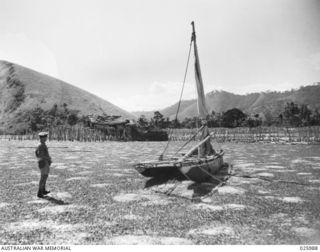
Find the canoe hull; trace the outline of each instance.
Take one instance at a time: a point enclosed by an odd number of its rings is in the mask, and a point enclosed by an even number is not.
[[[135,168],[140,174],[146,177],[159,177],[165,175],[174,175],[181,172],[179,170],[177,167],[168,166],[166,167],[149,167],[138,165],[136,165]]]
[[[223,160],[223,151],[217,155],[201,158],[191,157],[185,160],[181,161],[178,159],[173,159],[162,161],[155,161],[143,162],[135,165],[135,169],[141,174],[146,177],[155,177],[167,175],[182,175],[186,178],[193,181],[198,182],[203,182],[211,180],[215,178],[217,174],[221,172],[226,173],[225,169],[227,165]]]
[[[217,157],[211,157],[207,158],[199,159],[197,161],[190,163],[182,163],[182,166],[179,171],[189,179],[196,182],[201,182],[208,181],[215,178],[215,175],[219,173],[222,169],[224,166],[223,156],[219,156]]]

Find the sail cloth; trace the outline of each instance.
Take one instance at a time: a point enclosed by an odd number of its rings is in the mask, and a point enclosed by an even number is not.
[[[198,98],[198,109],[199,117],[203,119],[205,119],[209,113],[208,112],[206,104],[205,99],[203,84],[202,78],[198,53],[196,41],[196,37],[194,29],[192,35],[192,40],[194,45],[195,65],[195,75],[196,83]]]
[[[206,119],[209,114],[208,111],[206,104],[202,78],[199,59],[198,51],[196,41],[196,36],[195,31],[194,22],[192,22],[193,31],[192,36],[192,41],[194,45],[195,65],[195,76],[198,98],[198,113],[200,118],[202,119]],[[203,123],[201,133],[200,140],[207,139],[203,144],[199,146],[198,151],[200,157],[204,157],[208,155],[212,155],[214,152],[210,142],[210,133],[208,127],[206,123]]]

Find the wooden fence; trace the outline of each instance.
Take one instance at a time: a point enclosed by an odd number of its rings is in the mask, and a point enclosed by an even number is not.
[[[221,142],[244,142],[248,143],[257,142],[273,142],[280,143],[284,142],[295,143],[309,143],[320,144],[320,126],[314,126],[312,127],[289,128],[285,127],[268,127],[246,128],[210,128],[210,132],[212,132],[214,141]],[[106,141],[110,141],[121,140],[121,136],[115,131],[111,131],[99,129],[92,129],[84,127],[67,127],[59,126],[61,127],[56,127],[49,130],[49,140],[66,141],[79,141],[83,142]],[[197,129],[168,129],[169,139],[173,141],[183,141],[187,140],[196,133]],[[17,140],[34,140],[38,139],[38,135],[35,133],[22,135],[0,135],[0,139]]]
[[[218,142],[280,142],[291,142],[320,143],[320,126],[314,126],[312,127],[289,128],[285,127],[267,127],[245,128],[211,128],[210,131],[213,135],[213,139]],[[169,136],[170,140],[176,140],[183,141],[188,139],[196,133],[197,129],[173,129]]]
[[[100,129],[93,129],[85,127],[77,127],[79,126],[73,127],[59,126],[57,127],[51,128],[48,130],[49,134],[49,140],[66,141],[77,141],[86,142],[105,141],[120,140],[121,138],[118,132],[114,130]],[[19,135],[0,135],[0,139],[17,140],[36,140],[39,138],[37,133],[29,133],[31,134]]]

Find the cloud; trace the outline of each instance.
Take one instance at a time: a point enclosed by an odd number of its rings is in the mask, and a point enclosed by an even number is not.
[[[320,52],[318,52],[314,54],[309,56],[308,61],[311,65],[316,71],[320,71]]]
[[[42,41],[30,39],[25,33],[11,33],[9,34],[0,35],[0,60],[4,60],[12,62],[32,69],[49,75],[54,77],[59,78],[59,73],[55,56],[54,54]]]
[[[117,97],[108,100],[112,102],[124,109],[130,111],[148,111],[153,110],[162,109],[175,103],[179,100],[182,87],[182,83],[172,82],[156,82],[155,80],[145,92],[137,94],[132,95],[128,97]],[[196,96],[196,92],[194,84],[185,83],[184,93],[182,99],[194,99]]]
[[[179,101],[182,85],[181,83],[175,82],[153,82],[145,92],[131,95],[127,95],[119,97],[109,96],[111,97],[103,97],[107,100],[128,111],[146,111],[159,110],[172,105]],[[222,90],[236,94],[244,94],[257,92],[276,91],[287,91],[293,88],[299,88],[299,84],[295,85],[288,81],[275,84],[265,83],[256,83],[241,85],[226,86],[220,83],[210,84],[206,85],[205,89],[205,93],[215,90]],[[197,97],[195,85],[196,84],[187,82],[183,93],[182,100],[195,99]]]

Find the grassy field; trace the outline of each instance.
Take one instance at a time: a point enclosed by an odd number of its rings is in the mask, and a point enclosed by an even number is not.
[[[34,151],[38,143],[34,141],[10,141],[2,140],[0,144],[0,244],[174,244],[320,244],[320,147],[313,145],[237,144],[223,144],[215,147],[225,149],[225,161],[233,166],[233,175],[225,185],[215,190],[207,184],[194,184],[189,181],[169,181],[165,184],[150,186],[150,181],[136,172],[132,166],[135,162],[158,157],[166,143],[162,142],[113,142],[95,143],[61,142],[52,141],[47,143],[53,162],[47,186],[52,193],[45,199],[36,198],[39,176]],[[182,142],[173,142],[169,152],[180,146]]]

